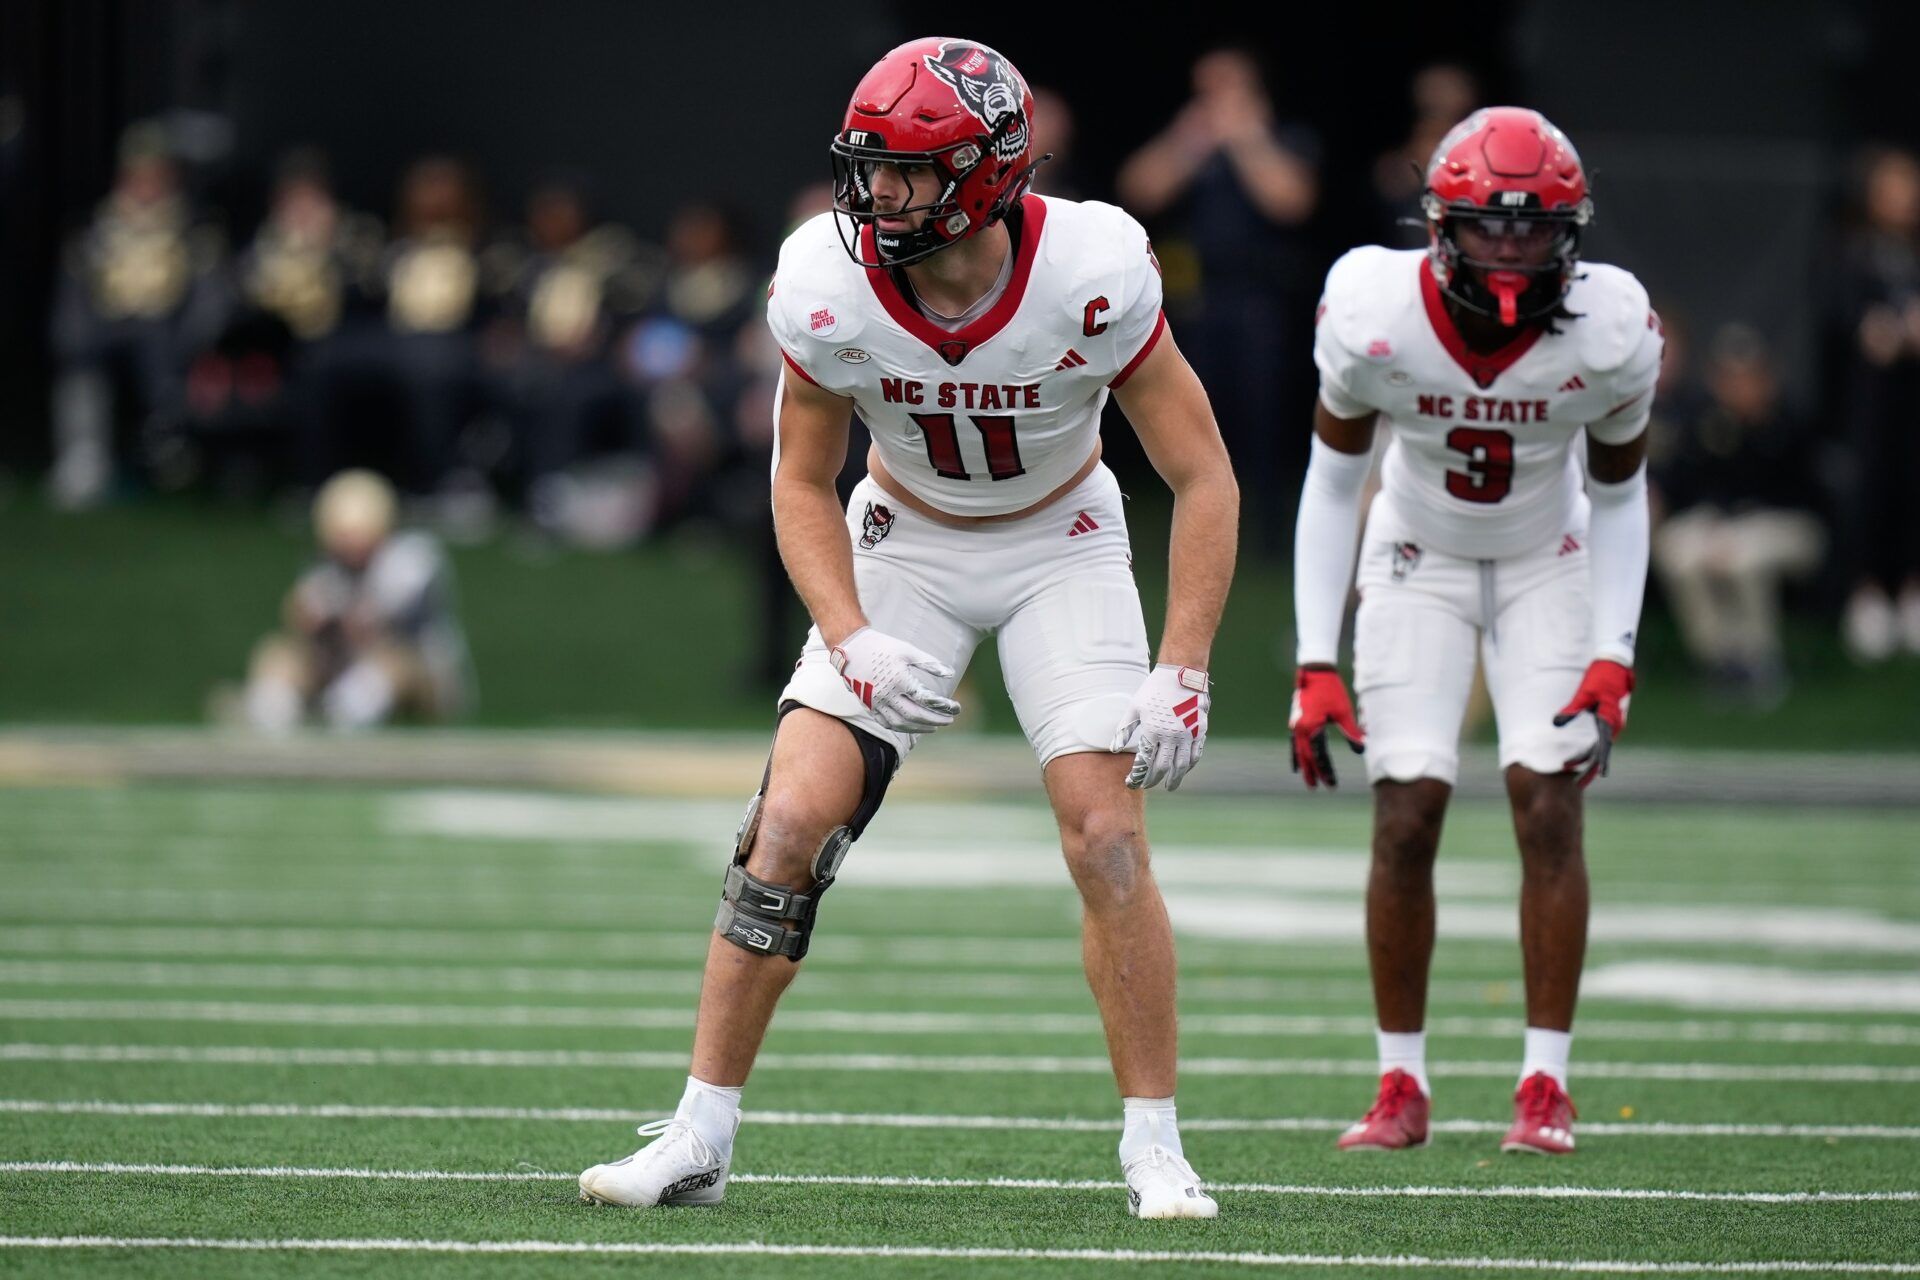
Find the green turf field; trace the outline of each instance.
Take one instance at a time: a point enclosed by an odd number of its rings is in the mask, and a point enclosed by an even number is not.
[[[242,678],[251,645],[276,619],[281,597],[311,552],[302,514],[176,499],[66,516],[0,489],[0,724],[171,724],[203,722],[213,686]],[[532,545],[511,531],[452,551],[480,686],[476,723],[489,727],[765,729],[776,689],[753,675],[756,639],[764,633],[751,556],[715,527],[687,528],[632,552],[605,554]],[[1631,732],[1634,743],[1678,747],[1871,752],[1920,750],[1920,657],[1857,668],[1841,652],[1831,626],[1815,618],[1790,618],[1787,650],[1796,683],[1783,705],[1768,712],[1728,705],[1696,682],[1656,597],[1642,631]],[[1291,594],[1286,571],[1248,556],[1240,566],[1211,664],[1218,688],[1211,724],[1218,736],[1273,737],[1285,719],[1291,676]],[[1163,599],[1167,509],[1163,496],[1142,485],[1128,514],[1146,615],[1156,633]],[[1017,735],[991,643],[981,646],[961,695],[967,727]],[[780,652],[798,652],[806,624],[796,612]],[[1491,740],[1491,724],[1469,727],[1469,738]]]
[[[732,802],[499,793],[185,785],[0,791],[0,1272],[164,1275],[740,1275],[1222,1275],[1264,1271],[1351,1276],[1601,1269],[1685,1273],[1920,1273],[1920,813],[1598,805],[1589,822],[1597,917],[1573,1072],[1583,1150],[1560,1162],[1498,1154],[1520,1049],[1513,855],[1498,809],[1464,804],[1447,829],[1432,1029],[1438,1131],[1429,1149],[1397,1156],[1340,1156],[1332,1138],[1371,1101],[1372,1045],[1359,920],[1366,810],[1357,801],[1154,799],[1156,861],[1182,941],[1183,1074],[1180,1102],[1188,1155],[1220,1192],[1217,1221],[1143,1224],[1126,1217],[1115,1157],[1117,1106],[1077,959],[1075,904],[1038,805],[896,799],[854,853],[752,1083],[728,1201],[720,1208],[629,1212],[578,1204],[576,1171],[637,1146],[631,1127],[677,1100],[704,937],[737,807]],[[121,1246],[31,1248],[24,1239],[109,1238]]]

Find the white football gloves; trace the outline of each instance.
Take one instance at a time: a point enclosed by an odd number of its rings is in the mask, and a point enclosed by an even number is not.
[[[1204,749],[1210,705],[1210,683],[1207,673],[1185,667],[1158,663],[1140,686],[1109,747],[1114,753],[1134,748],[1135,757],[1125,783],[1129,788],[1143,790],[1165,782],[1169,791],[1176,790],[1184,776],[1198,761]]]
[[[928,687],[920,673],[948,681],[956,675],[951,667],[913,645],[867,626],[856,630],[830,651],[831,661],[847,685],[885,727],[906,733],[927,733],[951,723],[961,708],[958,703]]]

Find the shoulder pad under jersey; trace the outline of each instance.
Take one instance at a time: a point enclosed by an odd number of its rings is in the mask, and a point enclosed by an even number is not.
[[[1576,279],[1566,298],[1566,308],[1580,318],[1571,322],[1560,322],[1563,329],[1574,339],[1583,364],[1592,371],[1606,373],[1620,368],[1637,352],[1645,341],[1652,314],[1647,292],[1631,272],[1603,263],[1584,263],[1578,266]]]
[[[1425,250],[1397,250],[1375,245],[1357,247],[1342,255],[1329,269],[1316,321],[1346,351],[1364,351],[1373,340],[1381,338],[1406,308],[1418,301],[1419,270],[1424,269]]]
[[[802,224],[783,243],[768,300],[769,323],[782,346],[805,366],[829,356],[859,333],[875,301],[864,270],[850,259],[842,244],[831,213],[822,213]]]

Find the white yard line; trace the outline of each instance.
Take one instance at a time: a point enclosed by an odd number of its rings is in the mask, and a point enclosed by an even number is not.
[[[513,1240],[471,1241],[422,1239],[154,1237],[73,1236],[56,1237],[0,1236],[0,1248],[79,1249],[194,1249],[254,1252],[420,1253],[467,1255],[759,1256],[972,1261],[1092,1261],[1167,1264],[1192,1263],[1284,1267],[1364,1267],[1431,1272],[1437,1270],[1676,1275],[1878,1274],[1882,1275],[1920,1274],[1920,1263],[1802,1260],[1738,1262],[1518,1259],[1405,1255],[1325,1255],[1246,1252],[778,1244],[759,1241],[692,1243]]]
[[[530,925],[542,928],[619,928],[642,908],[674,921],[696,922],[713,897],[692,880],[673,880],[670,892],[643,895],[631,885],[600,894],[548,883],[520,888],[473,882],[451,873],[420,886],[386,885],[373,878],[361,886],[249,887],[138,885],[32,885],[11,887],[8,900],[19,912],[50,923],[71,916],[75,922],[190,919],[209,924],[242,924],[265,917],[292,922],[334,917],[341,923]],[[1175,932],[1198,940],[1360,944],[1364,935],[1364,856],[1337,886],[1321,881],[1320,862],[1291,884],[1286,864],[1197,850],[1190,858],[1157,857],[1155,869]],[[1892,918],[1879,911],[1827,906],[1783,907],[1708,901],[1685,904],[1608,901],[1594,907],[1589,936],[1595,944],[1760,946],[1813,953],[1920,956],[1920,922]],[[1070,903],[1073,891],[1055,851],[1046,855],[1044,879],[1021,878],[1039,866],[1040,851],[1014,857],[1002,850],[992,855],[906,853],[851,865],[846,878],[868,894],[937,888],[991,892],[1015,888],[1031,900]],[[1510,885],[1469,896],[1442,886],[1438,905],[1440,936],[1455,941],[1512,942],[1518,929]],[[1262,873],[1280,883],[1264,888]]]
[[[218,953],[222,960],[0,959],[0,986],[61,986],[214,987],[280,991],[417,991],[486,994],[632,995],[637,991],[690,990],[699,979],[691,963],[664,967],[611,962],[598,968],[509,965],[425,965],[239,962],[225,957],[278,947],[276,955],[455,955],[478,959],[479,939],[462,935],[465,946],[415,945],[389,931],[264,930],[120,929],[19,926],[0,935],[0,951],[82,950],[168,954]],[[889,939],[866,937],[837,940],[833,961],[901,961],[906,943],[953,945],[959,950],[942,963],[950,972],[891,974],[890,983],[948,987],[978,983],[978,993],[1085,994],[1078,975],[1027,975],[1003,969],[952,971],[954,965],[977,961],[1039,964],[1045,951],[1070,944],[1048,939]],[[1910,1046],[1920,1044],[1920,1023],[1864,1023],[1716,1019],[1634,1020],[1587,1019],[1578,1026],[1583,1038],[1654,1041],[1823,1043]],[[1218,1034],[1372,1034],[1372,1020],[1361,1016],[1194,1014],[1182,1020],[1188,1030]],[[1243,989],[1247,1001],[1327,994],[1326,979],[1196,979],[1185,986],[1220,998]],[[1438,1035],[1509,1037],[1520,1025],[1512,1019],[1457,1017],[1432,1018],[1428,1029]],[[986,1030],[994,1019],[1029,1017],[1045,1028],[1072,1025],[1092,1015],[1048,1014],[953,1014],[955,1030]],[[529,957],[599,955],[599,939],[556,938],[552,946],[526,947],[522,936],[515,938]],[[1437,984],[1439,997],[1484,1003],[1485,983],[1455,981]],[[831,966],[809,976],[807,987],[821,993],[858,984]],[[1831,990],[1818,971],[1786,970],[1814,990]],[[1896,974],[1844,976],[1911,982]],[[668,934],[677,945],[707,938]],[[1609,992],[1582,992],[1604,1001]]]
[[[137,1103],[100,1100],[0,1099],[0,1113],[239,1119],[398,1119],[625,1124],[662,1118],[669,1113],[609,1108],[521,1108],[515,1107],[266,1103],[170,1102]],[[1113,1133],[1120,1127],[1115,1118],[768,1111],[746,1111],[746,1119],[755,1126]],[[1884,1139],[1920,1141],[1920,1126],[1800,1124],[1742,1124],[1582,1121],[1580,1136]],[[1350,1125],[1352,1117],[1285,1117],[1235,1118],[1188,1116],[1180,1123],[1187,1132],[1340,1132]],[[1433,1132],[1463,1134],[1504,1133],[1506,1121],[1441,1120],[1432,1123]]]
[[[0,999],[0,1018],[49,1021],[129,1020],[354,1026],[413,1025],[633,1029],[679,1029],[693,1025],[692,1003],[636,1007],[525,1005],[300,1003],[158,1000],[50,1000]],[[1096,1014],[1060,1012],[971,1013],[965,1012],[794,1009],[781,1013],[777,1025],[788,1030],[889,1034],[1095,1034],[1103,1030]],[[1670,1042],[1840,1043],[1891,1046],[1920,1045],[1920,1025],[1888,1024],[1869,1026],[1799,1022],[1591,1021],[1579,1024],[1581,1039]],[[280,974],[245,965],[196,966],[99,963],[14,965],[0,960],[0,985],[33,978],[50,984],[81,983],[170,986],[197,981],[210,985],[244,985],[248,977],[297,981],[305,969]],[[1191,1014],[1180,1020],[1184,1032],[1234,1037],[1293,1036],[1372,1036],[1373,1019],[1355,1016]],[[1428,1028],[1433,1034],[1469,1038],[1514,1038],[1522,1031],[1519,1019],[1434,1018]],[[369,989],[398,986],[396,970],[368,970]],[[515,980],[490,988],[483,982],[462,983],[460,991],[525,991]],[[608,990],[631,993],[641,983],[628,976]],[[351,972],[318,977],[354,978]]]
[[[387,990],[412,984],[433,991],[486,993],[658,995],[697,992],[702,974],[692,960],[668,967],[613,964],[597,970],[548,968],[469,969],[437,966],[231,965],[220,975],[240,979],[235,985],[302,990]],[[1086,980],[1079,972],[1041,973],[1006,969],[948,968],[942,971],[879,967],[869,963],[810,972],[805,986],[810,994],[829,996],[941,997],[1088,1000]],[[1268,978],[1245,976],[1190,979],[1182,984],[1183,995],[1197,1003],[1270,1005],[1290,1001],[1368,1001],[1372,993],[1364,979],[1319,977]],[[1518,984],[1444,980],[1433,984],[1431,1001],[1480,1006],[1518,1003]],[[6,935],[0,931],[0,950],[5,947]]]
[[[1911,971],[1847,972],[1774,966],[1731,964],[1664,958],[1596,966],[1582,978],[1582,995],[1713,1011],[1763,1011],[1814,1010],[1867,1013],[1920,1013],[1920,976]]]
[[[352,1103],[248,1102],[105,1102],[99,1099],[50,1102],[36,1098],[0,1098],[0,1115],[112,1115],[118,1117],[193,1117],[197,1119],[295,1119],[401,1121],[528,1121],[590,1125],[623,1125],[666,1118],[666,1111],[630,1111],[616,1107],[423,1107],[419,1105],[359,1105]],[[1036,1115],[906,1115],[852,1111],[746,1111],[752,1124],[805,1128],[934,1128],[938,1130],[994,1130],[1104,1134],[1120,1127],[1114,1119]],[[1580,1137],[1636,1138],[1887,1138],[1920,1143],[1920,1125],[1680,1125],[1666,1121],[1581,1121]],[[1180,1126],[1189,1132],[1337,1132],[1352,1124],[1352,1118],[1324,1117],[1186,1117]],[[1508,1128],[1503,1121],[1433,1121],[1432,1130],[1446,1134],[1499,1134]]]
[[[1765,1204],[1920,1202],[1920,1191],[1804,1192],[1721,1191],[1573,1186],[1358,1186],[1208,1181],[1209,1190],[1259,1195],[1343,1198],[1452,1198],[1668,1201],[1690,1201]],[[0,1161],[0,1173],[111,1174],[175,1177],[211,1176],[274,1179],[328,1179],[433,1182],[576,1182],[577,1173],[538,1170],[478,1171],[282,1166],[215,1166],[184,1164],[54,1161]],[[1118,1179],[968,1178],[905,1175],[828,1175],[732,1173],[729,1180],[740,1183],[942,1189],[1119,1190],[1127,1185]]]
[[[0,952],[17,956],[44,955],[66,960],[90,955],[178,957],[190,960],[231,960],[244,954],[272,959],[381,960],[454,959],[494,963],[504,960],[591,959],[601,963],[658,959],[663,951],[682,950],[703,957],[712,931],[619,929],[579,930],[515,929],[510,936],[482,929],[330,926],[148,925],[90,922],[86,923],[11,925],[0,939]],[[832,947],[815,950],[814,962],[865,963],[878,959],[953,967],[979,960],[998,966],[1080,968],[1081,952],[1077,935],[1012,936],[953,933],[903,934],[865,928],[857,917],[837,923]],[[1315,954],[1330,963],[1350,963],[1354,951],[1344,945],[1304,946],[1266,940],[1267,950],[1285,946],[1291,964]],[[1247,943],[1190,943],[1189,953],[1224,958],[1245,957]]]
[[[686,1064],[684,1050],[618,1051],[360,1047],[202,1046],[119,1044],[49,1044],[14,1042],[0,1045],[0,1061],[335,1066],[410,1066],[500,1068],[680,1069]],[[1105,1056],[989,1055],[924,1055],[774,1052],[759,1055],[762,1068],[927,1074],[1108,1074],[1112,1067]],[[1576,1070],[1585,1078],[1688,1082],[1799,1082],[1901,1084],[1920,1083],[1920,1068],[1847,1064],[1812,1066],[1690,1062],[1658,1063],[1583,1061]],[[1379,1069],[1375,1059],[1187,1057],[1180,1066],[1189,1075],[1265,1077],[1276,1076],[1374,1076]],[[1429,1074],[1444,1078],[1503,1078],[1516,1073],[1511,1061],[1453,1061],[1430,1065]]]

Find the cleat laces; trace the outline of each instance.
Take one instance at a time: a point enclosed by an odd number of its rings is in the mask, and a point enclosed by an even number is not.
[[[718,1164],[718,1154],[691,1124],[676,1117],[665,1118],[638,1126],[636,1133],[643,1138],[655,1138],[668,1135],[683,1134],[691,1146],[691,1153],[695,1161],[701,1164]]]
[[[1166,1148],[1156,1144],[1126,1164],[1123,1171],[1130,1174],[1137,1170],[1145,1170],[1152,1173],[1184,1179],[1192,1184],[1199,1185],[1200,1180],[1189,1163]]]
[[[1558,1118],[1555,1113],[1556,1103],[1565,1101],[1569,1113],[1576,1119],[1579,1113],[1550,1076],[1538,1072],[1522,1085],[1519,1098],[1522,1116],[1528,1125],[1536,1129],[1554,1127]]]
[[[1397,1113],[1414,1096],[1419,1094],[1419,1086],[1410,1075],[1403,1072],[1394,1072],[1386,1081],[1375,1104],[1362,1119],[1361,1126],[1389,1117]]]

